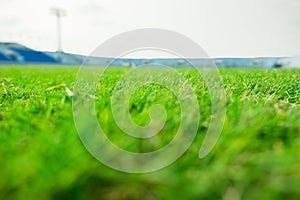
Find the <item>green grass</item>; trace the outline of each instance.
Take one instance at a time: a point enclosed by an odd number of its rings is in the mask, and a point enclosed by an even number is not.
[[[209,95],[200,77],[192,69],[177,69],[195,87],[201,113],[201,118],[198,133],[192,146],[179,160],[168,167],[159,171],[145,174],[128,174],[116,171],[105,166],[92,157],[83,146],[76,131],[72,114],[72,98],[68,96],[63,88],[47,91],[47,87],[65,83],[72,89],[78,68],[74,67],[0,67],[0,199],[197,199],[300,199],[300,70],[232,69],[222,69],[221,72],[227,95],[227,110],[226,119],[221,137],[212,152],[203,159],[198,159],[198,153],[207,129],[210,118]],[[128,69],[115,68],[108,71],[100,81],[101,85],[96,93],[102,100],[96,100],[96,109],[105,114],[103,119],[98,118],[109,138],[115,143],[125,149],[135,152],[145,152],[160,148],[172,139],[172,134],[159,134],[160,142],[132,139],[122,139],[123,135],[114,122],[111,115],[109,97],[117,82]],[[144,125],[149,122],[148,109],[154,103],[159,103],[165,106],[168,116],[165,133],[171,133],[178,128],[177,119],[178,109],[175,96],[164,89],[154,85],[139,89],[131,98],[130,109],[133,119],[137,124]]]

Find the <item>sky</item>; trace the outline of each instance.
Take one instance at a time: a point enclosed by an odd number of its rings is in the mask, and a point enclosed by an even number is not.
[[[25,0],[0,0],[0,42],[17,42],[38,50],[56,51],[57,47],[56,18],[50,12],[51,6],[65,9],[67,14],[62,20],[62,31],[63,51],[87,55],[103,42],[118,34],[140,28],[158,28],[172,30],[185,35],[199,44],[207,53],[211,57],[258,57],[281,56],[300,56],[300,0],[180,0]]]

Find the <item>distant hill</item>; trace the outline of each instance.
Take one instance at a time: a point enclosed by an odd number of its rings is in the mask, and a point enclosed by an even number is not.
[[[0,43],[0,64],[5,65],[28,65],[32,64],[37,65],[73,65],[78,66],[85,62],[85,65],[96,66],[105,66],[109,65],[114,66],[146,66],[161,65],[178,67],[179,66],[187,67],[192,65],[187,60],[181,59],[128,59],[98,58],[93,58],[80,55],[72,54],[61,52],[46,52],[36,51],[16,43]],[[294,57],[280,58],[273,57],[269,58],[225,58],[203,59],[190,59],[198,66],[209,67],[212,60],[219,67],[223,68],[228,67],[238,68],[242,67],[249,68],[278,68],[282,67],[287,68],[300,68],[300,57]]]

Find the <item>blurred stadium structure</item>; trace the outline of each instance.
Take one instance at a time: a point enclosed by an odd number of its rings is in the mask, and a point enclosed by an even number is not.
[[[73,65],[78,66],[82,64],[87,56],[65,53],[61,51],[53,52],[46,52],[36,51],[16,43],[0,43],[0,65],[5,65],[64,65],[68,66]],[[214,58],[213,60],[218,67],[247,68],[300,68],[300,57],[293,57],[279,58],[273,57],[275,58]],[[110,58],[93,58],[89,57],[85,62],[86,65],[95,66],[104,66],[108,65],[115,66],[150,66],[155,64],[178,67],[178,66],[187,67],[191,65],[184,59],[167,58],[151,59],[132,59],[122,58],[118,59]],[[197,65],[205,67],[209,66],[209,60],[205,59],[193,59]]]
[[[58,47],[58,51],[62,52],[63,51],[62,46],[62,40],[61,35],[62,37],[61,28],[61,17],[64,17],[66,15],[66,11],[62,9],[56,8],[51,8],[50,10],[52,14],[56,16],[57,20],[57,37]]]

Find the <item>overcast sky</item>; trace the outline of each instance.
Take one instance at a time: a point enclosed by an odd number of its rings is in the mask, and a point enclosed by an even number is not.
[[[289,56],[300,55],[300,0],[8,0],[0,0],[0,41],[18,42],[35,49],[56,51],[57,46],[56,41],[56,24],[55,17],[50,14],[50,7],[58,7],[66,9],[68,15],[62,20],[63,28],[63,47],[64,51],[73,53],[88,54],[104,41],[117,34],[139,28],[162,28],[176,31],[185,35],[192,39],[204,48],[210,57],[247,57],[270,56]]]

